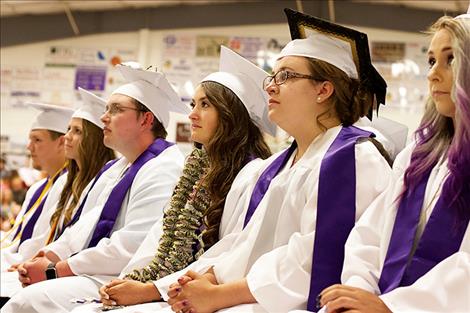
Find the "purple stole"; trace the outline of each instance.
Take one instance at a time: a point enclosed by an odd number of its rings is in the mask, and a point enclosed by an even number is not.
[[[114,159],[109,162],[103,166],[103,167],[98,173],[95,177],[93,181],[91,186],[84,197],[72,219],[63,227],[58,230],[54,237],[53,241],[54,241],[61,236],[61,235],[65,230],[67,228],[75,224],[78,220],[81,215],[84,206],[87,200],[88,196],[90,192],[93,188],[95,184],[103,173],[118,161],[120,159]]]
[[[250,199],[249,206],[246,213],[243,228],[247,225],[263,197],[268,189],[271,182],[277,175],[286,164],[292,154],[295,150],[297,146],[295,140],[288,149],[287,149],[274,160],[265,170],[259,178],[255,186]]]
[[[34,228],[34,227],[42,212],[43,208],[49,194],[46,194],[25,226],[20,238],[20,246],[23,241],[31,238]],[[26,214],[32,207],[37,200],[47,184],[49,180],[49,177],[36,191],[33,195],[29,204],[24,214]],[[64,169],[54,177],[50,189],[59,177],[67,171]],[[14,239],[18,235],[22,228],[21,224],[15,234]]]
[[[340,283],[340,279],[344,260],[344,245],[351,230],[355,224],[356,202],[356,189],[355,144],[359,139],[374,136],[374,134],[353,126],[343,127],[327,151],[322,161],[320,169],[317,206],[316,234],[315,235],[312,262],[310,288],[307,307],[308,311],[316,311],[316,298],[324,288],[336,283]]]
[[[460,218],[456,213],[456,208],[448,206],[453,196],[449,190],[448,180],[444,183],[441,194],[424,229],[422,236],[419,241],[417,248],[410,261],[410,255],[423,204],[426,187],[431,171],[430,169],[423,177],[421,181],[413,191],[408,190],[400,202],[382,272],[378,283],[382,295],[400,286],[409,286],[439,263],[458,251],[470,219],[470,215],[467,210],[464,217]],[[470,207],[470,194],[467,189],[463,192],[462,196],[467,208]]]
[[[175,144],[159,138],[154,141],[131,165],[124,176],[112,190],[103,208],[99,219],[95,228],[90,242],[87,248],[95,247],[102,238],[109,237],[119,214],[123,201],[128,191],[131,186],[136,175],[143,165],[152,159],[156,157],[166,149]]]

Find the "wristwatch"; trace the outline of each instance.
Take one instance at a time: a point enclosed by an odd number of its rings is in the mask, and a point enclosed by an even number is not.
[[[48,280],[55,279],[59,276],[57,276],[56,263],[51,262],[47,267],[45,271],[46,279]]]

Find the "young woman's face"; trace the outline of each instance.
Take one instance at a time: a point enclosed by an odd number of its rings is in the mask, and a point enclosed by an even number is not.
[[[299,78],[290,78],[280,85],[277,85],[274,80],[265,88],[269,95],[269,100],[268,104],[269,112],[269,118],[275,123],[288,132],[290,129],[311,123],[315,120],[315,115],[318,114],[318,109],[314,104],[314,99],[316,99],[317,92],[315,84],[312,80]],[[277,61],[273,71],[273,75],[283,70],[306,75],[311,75],[309,68],[307,59],[303,57],[291,56],[287,56]]]
[[[76,160],[78,163],[79,159],[79,147],[81,143],[83,136],[83,126],[81,118],[72,118],[70,122],[68,130],[65,136],[65,154],[66,158]]]
[[[455,105],[451,98],[451,93],[453,85],[453,76],[451,63],[453,59],[453,54],[450,33],[445,29],[440,29],[433,37],[428,52],[428,61],[430,68],[428,75],[429,90],[432,98],[435,103],[437,111],[442,115],[449,117],[454,117],[455,111]]]
[[[189,119],[191,120],[191,137],[193,141],[200,143],[206,147],[207,147],[210,141],[213,137],[215,133],[219,123],[219,119],[218,112],[214,105],[210,103],[207,97],[203,88],[199,85],[196,89],[191,105],[192,107],[192,111],[189,115]]]

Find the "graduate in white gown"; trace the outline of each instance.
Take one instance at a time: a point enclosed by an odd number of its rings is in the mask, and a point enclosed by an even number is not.
[[[58,238],[65,228],[75,223],[82,214],[86,214],[88,210],[82,210],[86,200],[94,203],[104,183],[104,179],[95,182],[95,175],[101,176],[101,170],[106,163],[114,158],[114,152],[103,144],[103,125],[99,118],[104,110],[105,101],[80,88],[80,93],[82,97],[82,104],[73,114],[69,124],[67,132],[64,137],[65,156],[68,161],[66,168],[67,172],[58,179],[63,188],[56,206],[48,210],[49,214],[41,214],[38,220],[39,224],[48,224],[49,228],[41,235],[24,241],[16,254],[4,257],[21,263],[31,258],[43,247]],[[92,184],[96,192],[89,193]],[[15,264],[9,270],[13,270],[19,265]],[[80,171],[81,167],[87,170]]]
[[[269,117],[297,140],[289,149],[271,158],[272,163],[282,160],[284,165],[272,180],[254,213],[243,231],[229,246],[224,246],[224,238],[207,252],[220,250],[213,259],[201,257],[189,272],[172,285],[168,293],[171,310],[178,312],[212,312],[220,310],[238,312],[285,312],[291,309],[306,307],[310,290],[340,279],[344,243],[351,228],[364,211],[388,185],[391,169],[376,147],[367,139],[371,134],[351,125],[370,110],[374,93],[382,101],[385,94],[385,83],[371,65],[368,50],[367,36],[359,32],[302,15],[302,23],[291,25],[292,36],[297,38],[299,25],[313,25],[307,38],[293,40],[282,50],[273,70],[274,74],[265,79],[265,88],[269,96]],[[168,280],[155,283],[163,291],[168,285]],[[355,63],[356,57],[362,57],[361,63]],[[174,283],[178,276],[171,275]],[[248,207],[247,217],[252,213]]]
[[[194,141],[202,145],[203,149],[195,149],[187,161],[181,178],[175,189],[170,205],[166,208],[163,223],[156,223],[135,255],[120,275],[122,279],[116,279],[102,287],[101,292],[107,297],[101,299],[104,305],[132,305],[160,300],[160,296],[152,281],[184,268],[222,237],[235,231],[237,212],[232,211],[233,206],[225,205],[227,200],[232,204],[235,198],[247,193],[244,187],[248,175],[239,174],[260,167],[260,163],[271,154],[267,145],[264,141],[262,131],[275,135],[276,126],[267,119],[267,96],[262,87],[262,82],[267,73],[236,53],[225,47],[221,47],[220,67],[218,72],[213,73],[204,78],[196,89],[192,103],[193,110],[189,116],[192,125],[191,136]],[[99,284],[93,286],[92,282],[104,282],[112,277],[95,277],[89,278],[82,277],[75,279],[73,293],[57,294],[56,297],[82,298],[97,297]],[[101,305],[95,305],[90,308],[81,306],[80,310],[85,311]]]
[[[334,285],[322,291],[320,303],[329,312],[412,312],[416,313],[443,312],[470,312],[470,231],[469,227],[470,209],[470,13],[456,18],[442,17],[431,28],[432,40],[428,50],[429,69],[428,78],[430,97],[421,123],[415,134],[415,142],[406,148],[397,158],[394,170],[400,177],[396,183],[370,207],[352,231],[346,245],[346,253],[342,279],[343,285]]]
[[[55,241],[43,249],[45,256],[36,258],[23,264],[24,271],[20,271],[20,281],[24,284],[32,284],[19,292],[1,309],[5,312],[27,312],[42,311],[53,312],[58,304],[48,303],[48,296],[67,287],[67,276],[100,274],[117,276],[133,255],[151,227],[161,217],[182,169],[183,158],[177,146],[165,140],[170,111],[189,113],[189,109],[180,99],[162,73],[146,71],[120,65],[119,69],[128,83],[115,90],[109,99],[101,120],[104,124],[104,144],[124,155],[107,172],[118,173],[103,190],[94,207],[76,223],[70,227]]]
[[[63,186],[64,181],[60,179],[65,172],[64,168],[66,163],[64,148],[64,135],[67,131],[69,121],[74,111],[72,109],[48,104],[31,103],[27,104],[39,112],[33,122],[29,135],[29,142],[27,147],[31,154],[33,167],[46,173],[47,177],[32,185],[27,192],[22,208],[17,217],[14,225],[9,232],[1,238],[1,272],[5,271],[17,263],[24,261],[21,254],[22,246],[29,241],[44,235],[49,228],[49,219],[59,199]]]

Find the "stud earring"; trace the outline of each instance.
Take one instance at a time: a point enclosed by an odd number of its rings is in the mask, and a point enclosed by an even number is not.
[[[317,102],[320,102],[321,101],[321,97],[317,97]]]

